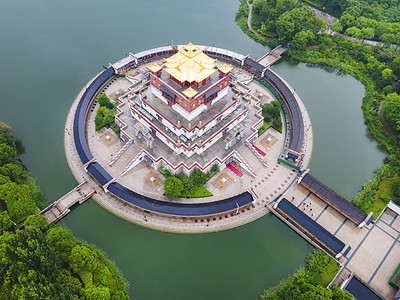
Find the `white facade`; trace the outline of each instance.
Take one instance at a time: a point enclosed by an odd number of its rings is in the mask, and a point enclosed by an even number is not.
[[[248,110],[243,111],[241,114],[231,121],[228,125],[221,129],[205,141],[198,142],[191,144],[185,144],[178,140],[176,141],[172,140],[167,134],[156,125],[145,118],[142,114],[131,107],[130,111],[132,116],[144,126],[154,133],[160,140],[172,150],[178,154],[184,153],[188,158],[195,154],[200,154],[205,151],[215,143],[228,132],[234,128],[246,118],[248,114]]]

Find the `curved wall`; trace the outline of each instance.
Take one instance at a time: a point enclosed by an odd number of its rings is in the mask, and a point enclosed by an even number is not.
[[[108,191],[118,198],[144,210],[162,214],[182,216],[199,216],[219,214],[250,204],[253,200],[251,195],[247,192],[241,194],[230,198],[214,202],[190,204],[166,202],[147,197],[135,192],[116,182],[112,182],[107,188]],[[86,118],[90,105],[101,86],[114,76],[114,70],[111,66],[94,79],[83,95],[78,104],[74,119],[74,139],[76,148],[79,156],[88,173],[103,187],[113,180],[112,176],[95,160],[89,148],[86,138],[85,132]],[[301,151],[303,140],[304,128],[302,119],[300,109],[293,95],[285,84],[271,71],[266,72],[268,81],[279,91],[283,98],[289,111],[290,120],[293,134],[289,148],[297,152]],[[173,50],[170,46],[152,49],[142,52],[138,55],[134,55],[116,63],[119,69],[132,64],[138,65],[153,57],[162,56],[176,52],[177,48]],[[200,46],[203,51],[208,54],[230,60],[230,61],[238,65],[242,59],[242,66],[246,57],[236,53],[219,48]]]

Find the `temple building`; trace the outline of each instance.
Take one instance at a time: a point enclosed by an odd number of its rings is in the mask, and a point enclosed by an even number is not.
[[[136,126],[135,136],[146,141],[148,146],[152,149],[153,141],[161,141],[163,148],[169,148],[169,152],[178,155],[182,155],[181,170],[189,174],[194,169],[185,164],[184,157],[189,158],[197,155],[200,161],[207,160],[203,164],[209,166],[218,159],[219,165],[224,163],[222,157],[217,157],[218,151],[226,157],[226,152],[240,140],[246,131],[242,123],[248,116],[252,107],[255,112],[245,138],[251,133],[252,138],[256,137],[258,127],[262,126],[262,117],[259,107],[252,104],[251,96],[244,89],[241,90],[231,78],[232,66],[225,63],[218,62],[206,54],[198,47],[190,43],[159,63],[149,63],[147,67],[149,74],[146,84],[131,92],[129,96],[130,114],[140,124]],[[222,143],[223,147],[219,146],[213,155],[206,151],[218,143]],[[170,155],[166,152],[163,157],[164,163]],[[176,166],[178,163],[170,163]],[[171,172],[177,171],[172,168]]]
[[[151,88],[154,95],[155,95],[182,115],[185,119],[189,120],[193,119],[213,104],[226,95],[230,78],[229,73],[232,67],[225,65],[217,74],[216,61],[205,54],[199,49],[190,43],[173,55],[165,60],[164,68],[156,64],[150,64],[148,67],[151,72]],[[164,72],[160,72],[162,68]]]

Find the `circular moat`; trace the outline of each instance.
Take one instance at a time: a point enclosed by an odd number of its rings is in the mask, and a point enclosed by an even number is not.
[[[185,46],[169,46],[157,48],[130,55],[114,64],[87,83],[76,98],[67,117],[65,135],[65,151],[70,168],[78,182],[88,182],[95,192],[94,199],[106,209],[127,220],[158,230],[190,233],[216,231],[235,227],[259,218],[268,212],[267,204],[281,197],[291,198],[300,170],[304,170],[310,161],[312,149],[312,132],[310,120],[305,107],[296,93],[283,79],[266,67],[246,56],[223,49],[189,44]],[[163,169],[172,174],[184,174],[189,177],[196,169],[208,174],[216,166],[220,170],[203,185],[211,196],[191,198],[181,197],[169,197],[164,195],[164,175],[158,170]],[[117,104],[117,111],[113,121],[120,127],[120,136],[111,129],[104,127],[96,131],[95,119],[98,108],[97,97],[103,93]],[[258,136],[258,130],[263,124],[261,105],[278,99],[281,105],[282,133],[271,127]]]

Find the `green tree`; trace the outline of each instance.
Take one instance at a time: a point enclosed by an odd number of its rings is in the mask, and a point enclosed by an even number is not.
[[[319,285],[314,285],[312,286],[308,286],[307,289],[308,289],[302,296],[303,299],[318,300],[330,300],[332,295],[332,292],[324,287],[323,287]]]
[[[374,36],[374,29],[370,28],[362,28],[360,32],[358,37],[362,39],[363,42],[366,39],[372,39]]]
[[[185,175],[180,178],[181,181],[183,186],[183,192],[189,193],[193,193],[197,187],[194,183],[192,179],[192,178],[189,177]]]
[[[38,209],[35,203],[32,199],[25,195],[26,196],[22,196],[10,207],[7,205],[9,212],[10,216],[17,224],[22,222],[24,220],[30,215],[35,214],[38,210]]]
[[[357,21],[358,25],[357,25],[360,29],[364,28],[368,28],[375,29],[377,26],[378,22],[376,20],[363,17],[362,15],[361,17],[357,18]]]
[[[111,299],[111,295],[109,289],[104,287],[91,287],[83,290],[84,294],[86,300],[107,300]]]
[[[60,280],[60,269],[56,262],[54,253],[50,247],[46,244],[45,234],[38,229],[33,227],[27,227],[28,235],[23,231],[18,230],[15,234],[6,233],[0,236],[0,258],[0,276],[2,284],[0,284],[0,299],[69,299]]]
[[[78,296],[82,295],[82,285],[78,278],[72,275],[69,269],[62,269],[61,272],[61,281],[63,285],[66,290],[70,295],[74,296],[74,299],[79,299],[80,297]]]
[[[387,85],[389,86],[385,86],[382,90],[382,92],[386,95],[393,92],[393,88],[392,85]]]
[[[6,211],[2,211],[1,213],[0,211],[0,235],[1,235],[10,228],[11,228],[12,223],[10,218],[7,212]]]
[[[96,131],[100,129],[105,126],[105,122],[102,116],[96,115],[95,120],[95,129]]]
[[[10,178],[6,176],[0,174],[0,186],[9,182],[10,182]]]
[[[0,123],[0,137],[1,135],[9,146],[14,147],[15,143],[15,141],[13,137],[12,136],[12,127],[5,123],[1,122]]]
[[[28,174],[22,170],[20,166],[16,164],[9,163],[0,167],[0,175],[7,176],[12,181],[19,184],[23,183],[27,178]]]
[[[400,179],[398,176],[392,183],[391,187],[392,187],[393,192],[396,197],[400,197]]]
[[[381,40],[386,47],[390,47],[392,43],[394,43],[396,38],[394,34],[390,33],[386,33],[382,35],[381,36]]]
[[[204,174],[201,170],[197,169],[196,169],[192,176],[193,182],[196,187],[200,186],[206,183],[207,182],[207,178],[206,174]]]
[[[385,80],[390,80],[392,77],[392,70],[390,69],[384,69],[382,72],[382,78]]]
[[[400,75],[400,57],[395,57],[397,58],[394,58],[390,65],[391,68],[396,75]]]
[[[17,161],[16,151],[10,146],[4,143],[0,144],[0,166],[2,166],[9,163],[15,164]]]
[[[337,32],[341,32],[343,30],[343,26],[340,22],[336,22],[334,23],[329,25],[329,26],[333,31]]]
[[[308,41],[308,36],[306,32],[302,30],[303,31],[299,31],[301,32],[296,33],[294,38],[292,41],[293,46],[297,49],[299,50],[303,50],[306,48]]]
[[[109,98],[103,93],[98,96],[97,101],[100,106],[103,106],[109,109],[112,109],[114,107],[112,103],[111,103]]]
[[[47,228],[48,222],[45,216],[38,214],[34,214],[36,215],[30,215],[26,220],[24,223],[25,226],[31,226],[41,229]]]
[[[112,115],[107,115],[104,120],[106,124],[111,125],[114,121],[114,119]]]
[[[330,287],[330,288],[332,292],[332,300],[353,300],[354,298],[352,295],[347,292],[343,291],[340,287],[335,284],[332,284]]]
[[[284,14],[280,16],[276,22],[276,31],[278,35],[279,38],[285,40],[290,40],[292,37],[295,29],[295,25],[293,19],[290,15],[286,14]]]
[[[84,246],[77,245],[72,248],[71,253],[69,257],[69,262],[71,267],[73,271],[77,273],[82,272],[92,272],[95,270],[97,262],[96,257],[92,250]]]
[[[345,35],[352,36],[358,38],[360,36],[361,32],[361,30],[356,27],[352,27],[348,28],[345,32]]]
[[[340,23],[343,27],[347,28],[352,26],[355,25],[355,17],[353,15],[347,14],[343,14],[340,19]]]
[[[76,246],[76,241],[72,235],[65,229],[61,227],[57,227],[53,228],[50,228],[47,232],[46,238],[49,244],[54,250],[58,257],[60,257],[64,261],[68,261],[72,248]]]
[[[4,200],[6,202],[7,206],[11,206],[21,198],[25,197],[29,194],[30,190],[28,186],[24,184],[18,184],[14,182],[8,182],[0,186],[0,199]]]
[[[325,21],[314,16],[310,17],[305,23],[305,29],[306,29],[315,34],[317,34],[320,32],[324,32],[326,29],[326,23]]]
[[[165,195],[168,196],[177,197],[180,195],[184,188],[182,182],[178,178],[171,176],[172,177],[168,177],[164,182],[164,187]]]

